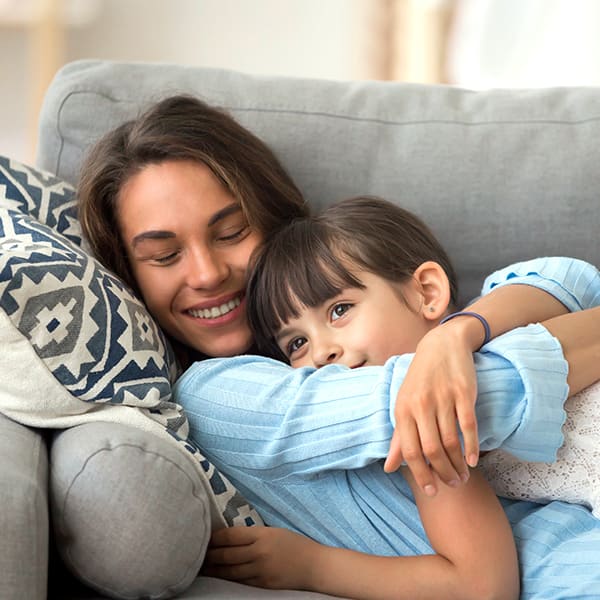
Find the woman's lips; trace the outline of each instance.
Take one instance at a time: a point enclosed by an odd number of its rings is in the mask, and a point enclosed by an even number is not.
[[[219,299],[213,303],[185,310],[185,315],[192,318],[195,323],[202,326],[211,327],[226,325],[235,321],[243,314],[245,309],[245,299],[243,293],[239,293],[226,298]]]
[[[218,318],[227,314],[240,306],[242,299],[241,295],[239,295],[225,302],[209,307],[194,309],[190,309],[187,311],[192,317],[203,319],[213,319]]]

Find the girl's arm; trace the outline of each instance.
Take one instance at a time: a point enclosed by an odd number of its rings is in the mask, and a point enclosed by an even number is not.
[[[397,557],[373,556],[354,551],[324,546],[305,537],[283,529],[269,528],[235,528],[220,530],[214,534],[211,548],[207,553],[205,573],[261,587],[280,589],[301,589],[365,600],[454,598],[463,600],[487,598],[519,598],[519,576],[516,550],[509,524],[496,497],[478,472],[473,474],[468,483],[458,489],[452,489],[438,482],[440,491],[434,499],[424,495],[407,471],[425,529],[436,555]]]
[[[385,468],[388,472],[397,469],[404,459],[422,488],[434,495],[436,489],[432,474],[435,470],[445,483],[464,481],[468,472],[465,462],[472,466],[477,463],[479,451],[477,424],[474,408],[477,392],[472,355],[482,344],[485,330],[476,318],[465,316],[454,318],[425,336],[418,346],[416,354],[397,396],[395,418],[400,425],[394,432]],[[542,321],[565,313],[595,306],[600,303],[600,275],[594,266],[576,259],[556,257],[533,260],[516,264],[495,273],[486,279],[481,298],[469,306],[468,310],[481,314],[489,322],[492,338],[519,326]],[[459,439],[459,428],[463,436],[464,452]]]

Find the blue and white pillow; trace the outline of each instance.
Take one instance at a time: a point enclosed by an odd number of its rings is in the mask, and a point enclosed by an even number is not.
[[[82,246],[82,231],[77,215],[77,208],[74,188],[68,183],[49,173],[37,170],[0,155],[0,206],[30,215],[40,222],[47,225],[57,232],[62,234],[77,245]]]
[[[158,423],[162,430],[194,456],[199,470],[209,483],[214,497],[210,498],[227,524],[251,524],[260,520],[231,484],[215,469],[187,439],[188,423],[182,408],[171,401],[171,385],[177,374],[176,361],[168,343],[144,305],[121,280],[109,272],[81,247],[81,230],[76,213],[75,195],[72,187],[50,175],[0,157],[0,347],[0,412],[27,425],[42,427],[65,427],[90,420],[120,420],[151,429]],[[115,410],[117,406],[125,406],[127,410]]]

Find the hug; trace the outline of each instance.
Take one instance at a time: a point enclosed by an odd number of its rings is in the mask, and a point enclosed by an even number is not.
[[[498,447],[522,463],[552,463],[570,440],[563,432],[566,400],[597,381],[599,278],[594,240],[596,174],[593,138],[598,97],[586,90],[500,96],[429,87],[311,82],[322,94],[308,96],[298,80],[249,80],[237,74],[204,73],[207,94],[184,72],[149,66],[89,62],[67,67],[57,78],[46,105],[48,128],[42,143],[40,166],[76,184],[78,216],[90,261],[116,278],[105,285],[139,316],[146,313],[157,346],[144,348],[136,385],[129,385],[118,403],[88,394],[85,407],[46,425],[9,402],[1,410],[16,424],[57,430],[48,437],[52,539],[65,565],[82,582],[108,597],[169,597],[180,592],[202,597],[202,585],[216,585],[210,575],[265,588],[305,590],[349,598],[430,597],[582,598],[599,582],[600,524],[591,512],[594,501],[561,496],[498,499],[485,473],[502,472],[504,462],[490,464]],[[293,228],[320,216],[335,221],[343,235],[314,237],[330,255],[320,251],[306,264]],[[92,98],[104,119],[85,134],[68,127]],[[268,266],[269,252],[283,239],[290,264],[279,273]],[[180,74],[180,94],[158,97],[161,81]],[[5,220],[18,236],[25,223],[10,204]],[[337,337],[365,304],[365,310],[344,342]],[[175,483],[170,470],[181,459],[187,484]],[[253,289],[277,290],[288,299],[276,306],[274,293],[253,296]],[[180,547],[185,535],[196,540],[193,558]],[[154,392],[139,393],[153,379],[167,382]],[[295,289],[292,267],[307,279]],[[394,237],[395,225],[406,222],[407,234]],[[120,94],[106,93],[111,80]],[[118,481],[119,495],[106,491]]]

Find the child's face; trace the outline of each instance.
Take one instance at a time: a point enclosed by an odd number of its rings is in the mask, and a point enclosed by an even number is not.
[[[414,282],[410,281],[397,287],[379,276],[363,271],[355,274],[366,288],[349,288],[336,297],[314,308],[304,308],[298,318],[293,318],[283,325],[276,337],[278,344],[294,368],[312,366],[318,368],[331,363],[339,363],[352,368],[370,365],[381,365],[393,355],[415,352],[418,341],[436,324],[422,317],[421,298]],[[400,288],[404,299],[398,294]]]

